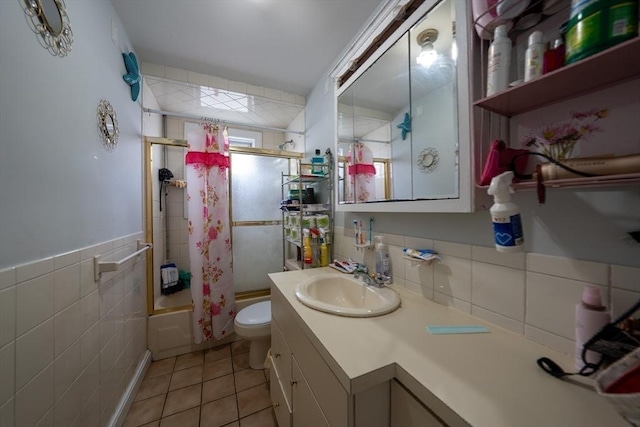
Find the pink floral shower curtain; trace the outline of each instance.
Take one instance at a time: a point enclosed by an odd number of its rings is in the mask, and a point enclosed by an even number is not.
[[[373,162],[373,155],[371,150],[364,144],[360,142],[352,143],[352,150],[347,154],[348,170],[348,182],[346,200],[357,202],[373,201],[376,197],[375,182],[376,171]]]
[[[233,331],[235,312],[230,224],[229,183],[229,146],[226,128],[212,125],[204,125],[196,131],[188,132],[188,151],[185,158],[187,186],[189,241],[189,250],[193,312],[194,339],[196,343],[213,339],[220,339]]]

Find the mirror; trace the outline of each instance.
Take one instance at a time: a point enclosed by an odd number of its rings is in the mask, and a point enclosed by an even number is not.
[[[119,132],[117,119],[115,111],[111,105],[107,100],[101,100],[98,107],[97,120],[98,131],[103,143],[105,149],[110,152],[115,150],[118,144]]]
[[[28,20],[31,28],[39,37],[40,43],[54,55],[62,57],[66,56],[71,50],[71,46],[73,42],[73,37],[68,16],[66,12],[66,8],[64,0],[24,0],[22,2],[25,13],[30,20]]]
[[[455,0],[446,0],[439,2],[398,38],[365,69],[357,71],[338,92],[337,104],[339,181],[338,186],[339,204],[351,204],[390,201],[405,201],[455,199],[460,197],[458,171],[458,131],[457,54],[455,50]]]

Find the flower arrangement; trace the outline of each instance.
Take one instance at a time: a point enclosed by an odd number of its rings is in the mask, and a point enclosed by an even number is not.
[[[589,135],[593,133],[603,131],[596,122],[609,116],[609,109],[594,109],[583,112],[575,112],[571,113],[571,119],[568,121],[547,125],[538,130],[533,134],[527,136],[523,142],[523,146],[529,148],[536,147],[544,154],[557,160],[564,160],[571,157],[575,144]]]

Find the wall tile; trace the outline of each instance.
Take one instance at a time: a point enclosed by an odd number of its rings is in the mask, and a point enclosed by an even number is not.
[[[140,65],[140,70],[142,74],[160,77],[165,77],[165,66],[151,63],[142,62]]]
[[[96,388],[92,395],[90,397],[88,403],[84,407],[81,412],[79,420],[79,426],[86,427],[100,427],[99,396],[99,390]]]
[[[585,282],[531,272],[527,272],[526,280],[527,292],[526,320],[527,324],[571,340],[575,340],[575,305],[580,302]],[[608,297],[606,288],[600,287],[604,305],[608,305]]]
[[[264,96],[271,99],[280,100],[281,98],[281,91],[279,90],[267,88],[265,88],[265,92]]]
[[[613,265],[611,267],[611,286],[615,288],[630,290],[631,291],[640,292],[640,268],[627,266]]]
[[[442,262],[434,264],[434,290],[439,292],[467,302],[471,302],[471,261],[468,259],[464,259],[451,256],[443,256]]]
[[[16,389],[19,389],[29,382],[39,372],[54,360],[54,320],[50,319],[20,337],[16,341]]]
[[[98,288],[98,283],[94,281],[94,263],[93,258],[87,260],[83,260],[80,264],[80,297],[83,297],[94,291]]]
[[[13,342],[0,348],[0,406],[6,403],[9,399],[13,397],[14,393],[15,367],[15,343]]]
[[[264,87],[247,84],[246,86],[247,94],[259,96],[264,96],[265,87],[264,89]]]
[[[75,381],[65,392],[55,404],[55,426],[73,426],[74,421],[79,416],[81,407],[80,404],[80,391],[79,382]]]
[[[471,245],[456,243],[439,241],[435,240],[434,243],[434,250],[441,255],[447,255],[459,258],[471,259]]]
[[[14,286],[0,291],[0,347],[2,347],[11,341],[15,339],[16,333],[16,298],[17,288]]]
[[[524,252],[514,253],[505,253],[499,252],[493,247],[490,248],[481,246],[474,246],[472,248],[472,259],[476,261],[480,261],[485,263],[494,264],[517,269],[525,269],[526,254]]]
[[[16,421],[16,426],[31,426],[36,424],[51,408],[54,403],[54,369],[53,364],[50,364],[23,388],[16,393],[16,401],[15,405]]]
[[[81,397],[80,398],[80,408],[84,407],[89,401],[94,392],[99,388],[99,359],[94,357],[94,359],[81,374],[78,379]]]
[[[404,247],[415,249],[434,249],[434,240],[430,239],[418,238],[409,236],[405,236]]]
[[[424,287],[434,289],[434,275],[435,263],[430,263],[422,261],[417,261],[405,259],[401,259],[404,264],[405,274],[406,280]]]
[[[474,261],[472,263],[472,303],[483,308],[518,321],[524,323],[525,307],[525,271]]]
[[[99,324],[94,324],[89,330],[82,335],[80,339],[81,351],[81,363],[82,369],[89,365],[92,361],[94,359],[98,356],[100,348],[99,328]]]
[[[54,256],[54,269],[56,270],[71,266],[80,263],[80,252],[81,251],[77,250],[69,252]]]
[[[613,288],[611,298],[612,300],[610,305],[613,319],[620,317],[625,311],[629,309],[640,300],[640,292],[636,292]],[[640,317],[640,309],[636,311],[634,317],[636,318]]]
[[[80,268],[79,263],[71,266],[54,271],[54,309],[56,313],[68,307],[79,300],[80,296]]]
[[[247,84],[246,83],[229,80],[229,91],[234,92],[240,93],[241,94],[245,94],[247,90],[246,89]]]
[[[434,300],[439,303],[448,306],[455,308],[467,314],[471,314],[471,304],[467,302],[442,293],[434,289]]]
[[[189,71],[187,71],[187,81],[190,83],[198,85],[207,86],[208,86],[209,82],[209,76],[207,75]]]
[[[99,305],[100,301],[98,291],[95,291],[81,299],[80,303],[82,332],[83,333],[97,322],[99,321]]]
[[[471,310],[471,314],[479,318],[501,327],[512,331],[522,335],[524,334],[524,323],[488,310],[486,310],[478,306],[473,305]]]
[[[15,267],[12,267],[0,270],[0,290],[13,286],[17,283],[17,278],[16,271]]]
[[[215,88],[226,90],[230,89],[229,88],[229,81],[225,79],[215,76],[209,76],[209,86]]]
[[[17,304],[16,331],[17,337],[21,335],[42,322],[52,317],[54,313],[53,280],[53,274],[49,274],[18,284],[17,289]]]
[[[427,284],[416,283],[406,280],[404,282],[404,287],[408,290],[431,300],[435,299],[434,298],[434,291],[433,287]]]
[[[165,75],[167,79],[176,80],[184,82],[188,82],[188,74],[186,70],[170,67],[165,67]]]
[[[38,422],[35,427],[55,427],[55,408],[51,408]],[[67,425],[70,427],[76,427],[75,425],[69,424]]]
[[[55,381],[54,386],[54,396],[57,401],[77,378],[80,374],[82,370],[81,361],[81,346],[79,340],[54,360],[54,377]]]
[[[21,283],[52,272],[54,271],[54,265],[53,256],[48,258],[42,259],[37,261],[26,264],[20,265],[16,267],[16,273],[17,283]]]
[[[64,351],[81,336],[83,328],[84,327],[81,322],[81,306],[79,302],[76,302],[75,304],[57,314],[54,319],[55,331],[55,355],[58,356]]]
[[[541,273],[590,283],[600,285],[608,285],[609,281],[609,268],[607,264],[546,255],[527,253],[527,271]]]

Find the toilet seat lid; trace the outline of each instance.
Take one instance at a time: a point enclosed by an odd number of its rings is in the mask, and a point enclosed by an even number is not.
[[[236,322],[242,325],[251,326],[262,326],[271,323],[271,301],[264,301],[257,303],[248,306],[239,311],[235,319]]]

